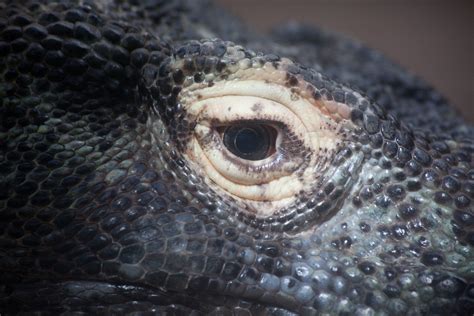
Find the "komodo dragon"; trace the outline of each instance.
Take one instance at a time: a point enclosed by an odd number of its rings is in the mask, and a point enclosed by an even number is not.
[[[203,315],[468,315],[474,312],[474,218],[471,201],[474,193],[473,144],[474,128],[465,122],[439,93],[377,52],[354,41],[329,32],[298,24],[282,26],[271,34],[259,35],[208,1],[86,1],[39,1],[2,1],[0,11],[0,314],[71,315]]]

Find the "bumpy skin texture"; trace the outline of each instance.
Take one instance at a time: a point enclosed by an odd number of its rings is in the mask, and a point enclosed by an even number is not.
[[[256,35],[230,16],[204,1],[154,1],[63,2],[11,1],[0,5],[0,314],[30,313],[139,314],[248,314],[433,315],[465,315],[474,312],[474,218],[471,201],[474,195],[473,128],[464,122],[436,91],[373,51],[357,43],[326,32],[295,24],[282,27],[269,36]],[[315,100],[332,100],[349,105],[352,129],[346,130],[309,196],[303,196],[276,216],[263,218],[250,214],[210,188],[183,157],[183,149],[193,130],[178,99],[183,86],[197,81],[211,85],[231,78],[242,65],[257,69],[265,67],[286,71],[288,88],[304,81]],[[284,62],[279,56],[290,57],[295,63]]]

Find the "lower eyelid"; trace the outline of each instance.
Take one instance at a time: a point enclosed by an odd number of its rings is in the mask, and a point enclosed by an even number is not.
[[[298,168],[293,164],[289,165],[288,157],[284,157],[281,153],[277,153],[277,154],[264,160],[258,161],[258,164],[252,163],[246,163],[242,161],[242,159],[236,157],[227,150],[223,153],[223,157],[237,166],[241,167],[243,172],[247,173],[258,174],[264,172],[277,172],[280,174],[284,174],[288,175],[295,171]]]
[[[198,165],[202,167],[203,172],[213,181],[220,184],[223,190],[229,190],[238,197],[252,201],[277,200],[285,199],[290,197],[301,189],[301,183],[295,179],[292,178],[288,180],[293,183],[290,190],[283,195],[278,188],[283,188],[282,183],[288,184],[285,179],[292,177],[290,176],[282,176],[271,179],[267,182],[262,182],[259,184],[255,184],[245,185],[239,184],[229,178],[224,176],[216,167],[210,167],[213,166],[212,161],[196,143],[194,143],[193,147],[197,146],[197,148],[192,149],[189,157],[193,157],[195,161],[199,161]]]

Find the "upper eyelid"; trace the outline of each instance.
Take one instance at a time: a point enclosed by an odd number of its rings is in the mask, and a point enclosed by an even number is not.
[[[284,129],[285,127],[288,128],[287,124],[283,122],[275,120],[256,119],[252,119],[250,118],[248,119],[241,119],[233,121],[229,121],[215,124],[217,122],[214,122],[214,126],[217,128],[232,126],[233,125],[250,123],[255,124],[269,125],[278,130]]]
[[[259,122],[273,124],[277,128],[282,129],[296,127],[292,130],[298,134],[303,140],[304,136],[304,125],[299,117],[290,109],[283,104],[271,100],[250,96],[234,96],[229,96],[215,97],[204,100],[197,101],[191,108],[191,114],[193,114],[197,123],[210,127],[214,126],[234,124],[237,122],[253,121],[254,123]],[[266,102],[264,101],[272,102],[273,106],[266,105],[259,111],[252,111],[251,108],[258,102]],[[228,97],[231,97],[230,102],[225,103],[229,101]]]

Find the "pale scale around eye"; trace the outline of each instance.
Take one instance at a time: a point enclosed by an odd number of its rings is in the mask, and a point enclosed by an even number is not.
[[[311,190],[316,180],[318,169],[323,167],[320,158],[336,148],[340,124],[325,114],[309,100],[303,97],[295,98],[293,91],[282,85],[260,80],[244,80],[228,82],[217,82],[211,87],[197,86],[189,86],[182,92],[181,101],[190,119],[195,122],[194,132],[187,146],[185,156],[193,168],[207,183],[211,188],[221,194],[225,194],[246,205],[246,209],[253,211],[260,216],[268,216],[295,201],[299,193]],[[277,133],[274,152],[263,159],[255,160],[242,159],[233,153],[225,146],[219,127],[243,124],[263,124],[271,126]]]
[[[298,139],[302,140],[305,147],[311,146],[309,140],[304,141],[305,135],[302,124],[294,114],[285,107],[273,101],[251,96],[221,96],[223,97],[210,98],[197,102],[192,106],[201,109],[197,117],[196,134],[196,139],[208,159],[215,169],[225,178],[238,184],[248,185],[260,185],[267,184],[274,180],[285,176],[289,176],[296,171],[301,162],[297,157],[286,157],[286,161],[282,161],[282,157],[278,157],[278,150],[281,146],[283,132],[279,130],[276,142],[277,152],[276,157],[272,156],[262,160],[254,161],[242,159],[230,153],[221,142],[220,137],[216,131],[215,126],[221,124],[228,124],[244,120],[273,121],[289,127],[294,127],[292,131]],[[260,107],[262,112],[256,113],[253,109],[257,103]],[[276,163],[280,163],[278,168],[272,167]],[[252,199],[259,199],[258,196]]]

